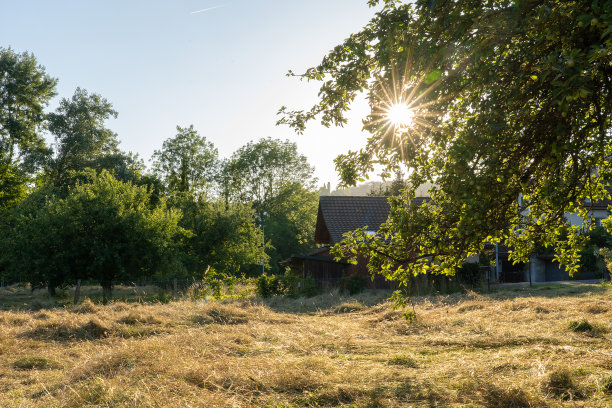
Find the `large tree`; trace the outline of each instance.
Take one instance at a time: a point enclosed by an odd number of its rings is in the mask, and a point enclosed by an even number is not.
[[[369,4],[383,7],[367,26],[330,52],[319,65],[304,72],[303,79],[323,81],[319,102],[308,111],[290,111],[282,107],[280,121],[302,132],[308,121],[319,117],[324,125],[342,125],[351,102],[363,92],[368,96],[372,114],[364,119],[364,127],[372,134],[363,150],[339,156],[335,162],[345,184],[353,184],[380,163],[388,173],[402,167],[408,173],[411,187],[404,196],[393,199],[389,218],[375,237],[360,231],[348,237],[342,250],[354,253],[361,250],[370,256],[371,269],[404,282],[414,273],[431,272],[452,273],[467,255],[481,252],[486,242],[503,242],[512,247],[512,258],[524,261],[536,248],[555,247],[558,259],[575,271],[579,248],[593,225],[587,212],[590,203],[610,195],[604,187],[611,177],[612,57],[612,1],[419,0],[410,3],[394,0],[370,0]],[[426,182],[433,183],[431,203],[416,208],[409,203],[416,187]],[[585,218],[583,226],[570,227],[564,214],[577,213]]]
[[[38,64],[34,56],[28,53],[18,54],[12,50],[0,48],[0,209],[14,203],[25,194],[25,184],[29,178],[39,167],[49,153],[48,149],[40,132],[44,122],[44,109],[48,102],[55,94],[56,80],[50,77],[42,66]]]
[[[163,180],[167,189],[171,192],[201,193],[211,186],[217,173],[218,163],[218,151],[211,142],[207,141],[205,137],[199,135],[191,124],[188,128],[177,127],[177,133],[175,137],[165,140],[161,150],[156,150],[153,155],[153,169],[155,174]]]
[[[264,229],[266,238],[272,247],[267,251],[272,260],[271,266],[274,273],[279,270],[278,261],[311,247],[316,216],[317,194],[314,193],[316,180],[313,176],[314,169],[307,161],[306,157],[298,152],[296,143],[267,138],[255,142],[251,142],[237,150],[225,164],[220,178],[226,200],[252,204],[257,214],[257,220]]]
[[[0,263],[4,262],[9,273],[16,278],[29,280],[33,287],[45,285],[53,295],[55,287],[72,283],[78,279],[91,279],[100,282],[108,295],[114,280],[125,281],[167,272],[167,268],[175,268],[178,264],[174,261],[179,254],[182,239],[190,234],[178,226],[180,211],[167,209],[163,201],[152,207],[149,189],[120,181],[104,170],[98,174],[90,170],[86,181],[71,189],[65,198],[49,193],[50,185],[36,191],[12,210],[6,228],[0,236]]]
[[[106,170],[125,181],[133,181],[144,167],[135,156],[121,152],[118,147],[119,142],[115,133],[107,127],[106,123],[109,119],[117,117],[117,113],[109,101],[97,94],[88,92],[78,87],[71,99],[63,98],[55,112],[48,114],[49,131],[55,138],[55,153],[49,164],[49,170],[48,174],[53,184],[57,186],[72,185],[74,174],[89,168],[97,171]]]
[[[250,142],[236,151],[224,166],[222,179],[227,188],[224,194],[227,194],[235,200],[254,203],[256,209],[260,214],[266,210],[265,203],[272,198],[277,196],[288,184],[296,183],[307,189],[314,189],[315,181],[313,177],[314,168],[307,162],[307,158],[297,151],[297,145],[287,140],[283,141],[270,138],[263,138],[256,142]]]

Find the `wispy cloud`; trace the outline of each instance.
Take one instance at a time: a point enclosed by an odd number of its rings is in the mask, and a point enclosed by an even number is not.
[[[221,8],[226,6],[222,5],[218,5],[220,6],[216,6],[203,9],[191,12],[190,14],[196,14],[210,11],[216,9]]]

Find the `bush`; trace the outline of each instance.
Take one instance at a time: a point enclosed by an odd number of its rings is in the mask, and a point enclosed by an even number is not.
[[[258,296],[265,298],[269,298],[275,296],[284,296],[293,297],[302,296],[311,297],[318,294],[318,289],[315,281],[311,276],[303,280],[291,275],[275,276],[277,275],[261,275],[256,282]]]
[[[260,297],[264,298],[268,298],[282,294],[279,289],[279,282],[277,276],[271,276],[263,275],[258,278],[256,283],[257,287],[257,293]]]
[[[478,286],[482,283],[483,279],[483,275],[481,271],[479,263],[465,262],[456,272],[456,278],[458,283],[460,284],[472,286]]]
[[[303,296],[307,297],[311,297],[315,296],[319,294],[319,290],[315,280],[311,277],[307,277],[307,278],[303,280],[303,286],[300,292]]]
[[[366,289],[367,285],[367,277],[359,274],[353,274],[355,275],[346,276],[341,279],[341,286],[343,291],[347,292],[351,295],[357,294],[362,292]]]

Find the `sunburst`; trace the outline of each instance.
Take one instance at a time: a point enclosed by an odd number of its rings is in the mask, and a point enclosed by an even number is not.
[[[415,124],[414,120],[415,116],[415,112],[406,105],[408,104],[401,102],[392,105],[387,109],[386,114],[386,118],[393,126],[401,128],[404,127],[411,127]]]
[[[440,131],[438,121],[444,115],[435,111],[434,105],[444,101],[444,97],[431,98],[433,91],[444,81],[441,73],[431,82],[431,66],[423,70],[421,76],[416,76],[411,72],[410,57],[407,56],[403,74],[399,74],[397,68],[390,69],[385,77],[379,77],[372,83],[371,104],[372,112],[365,124],[391,146],[399,148],[400,158],[404,159],[405,148],[411,144],[413,148],[429,150],[432,146],[428,146],[429,131]]]

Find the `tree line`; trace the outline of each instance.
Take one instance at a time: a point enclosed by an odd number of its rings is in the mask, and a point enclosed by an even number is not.
[[[280,270],[279,261],[312,245],[318,198],[313,175],[314,169],[298,151],[295,143],[267,138],[247,143],[228,158],[220,158],[216,147],[192,126],[180,127],[152,156],[150,169],[135,153],[121,151],[117,135],[105,123],[118,115],[111,103],[100,95],[78,88],[71,98],[62,98],[55,112],[45,112],[49,102],[56,94],[57,80],[49,76],[33,55],[0,48],[0,274],[6,282],[29,282],[33,288],[46,286],[52,295],[57,288],[80,279],[98,281],[107,293],[115,282],[148,279],[190,279],[210,270],[233,275],[252,275],[260,273],[262,264],[274,273]],[[50,146],[46,141],[47,137],[55,140]]]

